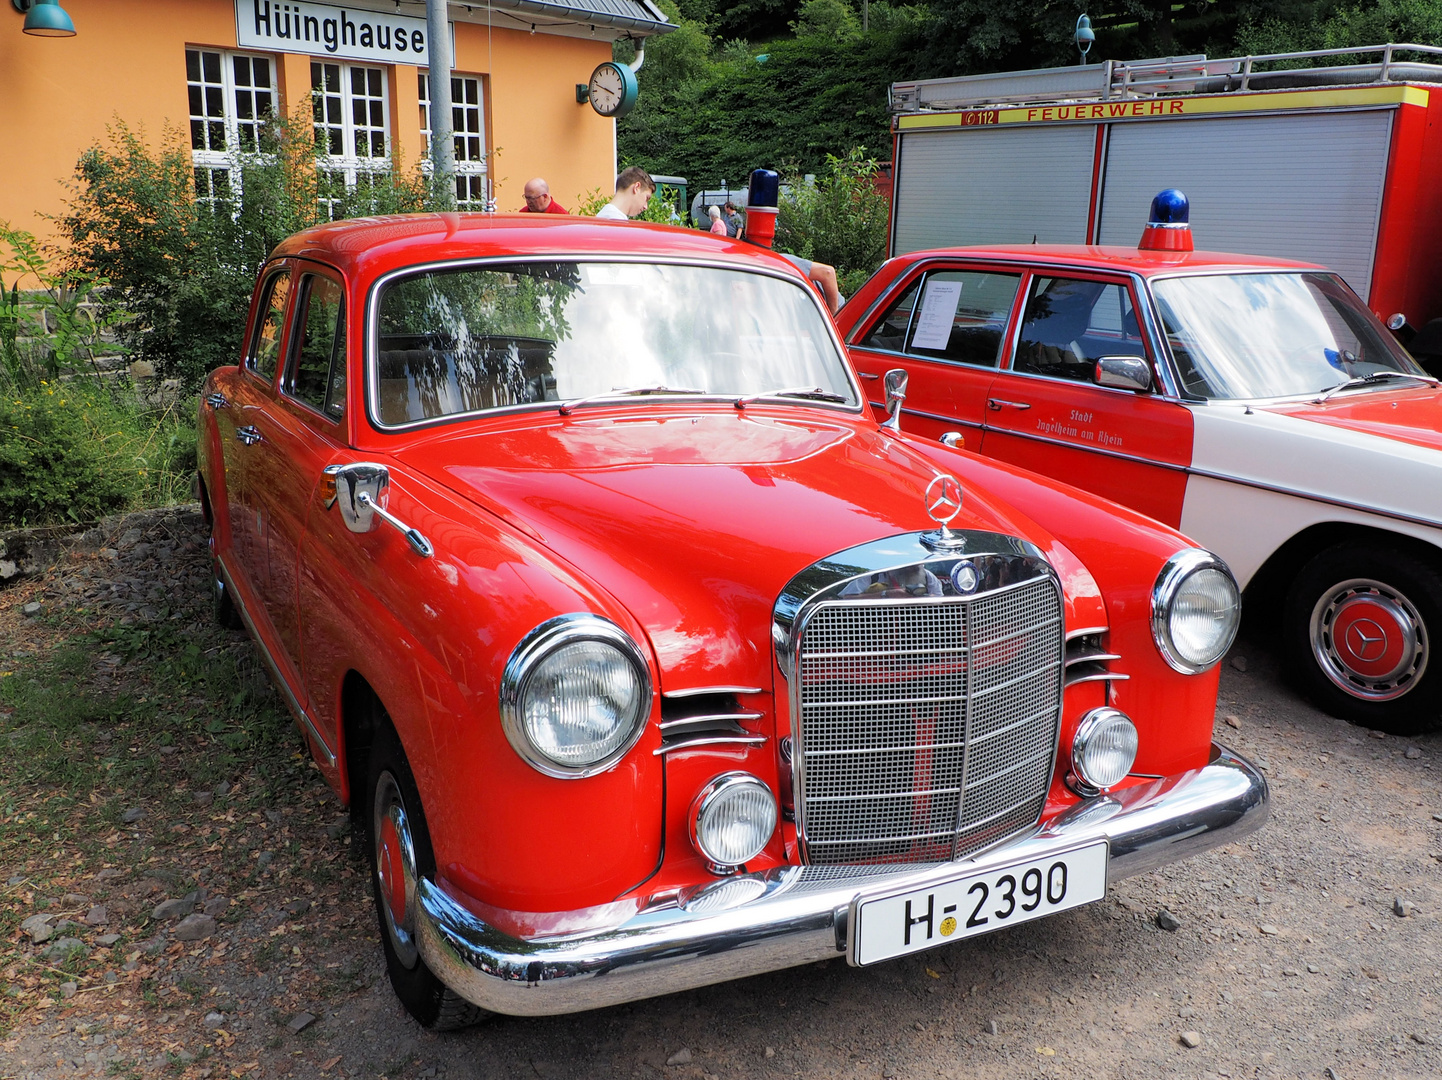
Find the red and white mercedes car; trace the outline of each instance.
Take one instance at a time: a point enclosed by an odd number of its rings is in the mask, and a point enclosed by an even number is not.
[[[873,401],[881,401],[882,373],[900,367],[910,375],[903,421],[910,430],[1074,484],[1178,528],[1224,558],[1252,601],[1280,613],[1289,671],[1328,712],[1374,728],[1405,734],[1435,725],[1442,710],[1442,661],[1433,656],[1442,626],[1442,392],[1339,277],[1321,267],[1276,259],[1193,251],[1180,192],[1159,195],[1140,248],[1041,245],[918,251],[888,261],[838,315],[839,328]]]

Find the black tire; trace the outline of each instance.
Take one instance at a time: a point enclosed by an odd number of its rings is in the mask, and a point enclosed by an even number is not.
[[[1305,565],[1289,589],[1284,612],[1284,657],[1288,674],[1299,689],[1330,714],[1359,725],[1397,735],[1413,735],[1436,728],[1442,720],[1442,579],[1436,567],[1396,545],[1348,542],[1323,551]]]
[[[212,611],[215,621],[224,628],[232,630],[243,629],[244,624],[230,591],[225,582],[214,554],[214,539],[212,535],[211,542],[212,590]]]
[[[475,1024],[490,1014],[457,995],[430,970],[416,948],[409,912],[414,903],[414,892],[396,872],[406,873],[403,853],[407,834],[413,861],[410,874],[434,878],[435,864],[429,834],[415,781],[395,731],[382,712],[378,719],[367,772],[367,835],[372,889],[389,980],[402,1005],[422,1026],[441,1031],[460,1029]],[[399,919],[394,917],[395,897],[405,907]]]

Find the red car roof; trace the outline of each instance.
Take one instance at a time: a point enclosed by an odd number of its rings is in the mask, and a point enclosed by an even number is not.
[[[271,257],[293,256],[314,258],[350,273],[375,276],[395,268],[422,262],[514,254],[526,258],[555,254],[597,253],[702,258],[797,272],[793,265],[772,252],[752,244],[690,229],[644,223],[623,223],[569,215],[450,213],[424,213],[357,219],[323,224],[295,234],[278,245]]]
[[[1317,269],[1326,269],[1316,264],[1279,258],[1203,251],[1184,252],[1150,251],[1132,247],[1091,245],[1021,244],[977,246],[912,251],[903,256],[909,260],[951,256],[991,260],[1041,262],[1070,265],[1086,265],[1147,275],[1152,275],[1184,269]]]

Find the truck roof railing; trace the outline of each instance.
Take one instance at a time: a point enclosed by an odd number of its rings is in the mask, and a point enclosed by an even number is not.
[[[979,108],[994,105],[1047,105],[1083,100],[1107,100],[1195,93],[1210,94],[1306,87],[1348,86],[1403,82],[1442,83],[1442,64],[1411,58],[1399,62],[1397,54],[1417,54],[1442,61],[1442,47],[1402,43],[1306,51],[1210,60],[1203,54],[1127,61],[1110,60],[1095,64],[892,83],[889,93],[892,113]],[[1356,58],[1358,62],[1304,65],[1305,61],[1322,61],[1334,57]]]

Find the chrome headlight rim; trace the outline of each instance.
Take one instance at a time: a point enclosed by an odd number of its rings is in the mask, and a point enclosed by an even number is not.
[[[1225,562],[1212,552],[1201,548],[1186,548],[1170,557],[1158,575],[1151,597],[1151,629],[1156,648],[1170,667],[1184,674],[1199,674],[1209,670],[1219,662],[1235,640],[1240,624],[1241,595],[1234,576]],[[1173,606],[1183,584],[1195,574],[1205,570],[1216,570],[1227,579],[1235,596],[1236,616],[1215,657],[1204,663],[1193,662],[1181,655],[1172,637],[1170,624]]]
[[[632,637],[608,619],[591,613],[572,613],[554,617],[540,624],[525,635],[512,652],[503,671],[499,696],[501,725],[513,748],[524,761],[543,775],[563,779],[581,779],[609,770],[630,752],[642,735],[649,717],[652,686],[649,668],[643,653]],[[615,648],[631,665],[638,682],[640,707],[627,735],[615,749],[597,761],[577,766],[561,763],[543,753],[532,741],[526,729],[522,706],[528,681],[543,661],[564,646],[586,641],[599,642]]]
[[[693,800],[689,817],[690,838],[694,848],[714,870],[727,873],[735,871],[760,855],[775,835],[779,820],[779,802],[775,792],[764,781],[752,774],[742,771],[731,771],[717,776],[705,785]],[[704,814],[724,795],[738,786],[756,787],[766,794],[771,804],[771,827],[757,850],[745,858],[737,861],[721,861],[705,850],[700,835],[700,827]]]
[[[1072,741],[1071,764],[1073,774],[1084,790],[1080,793],[1089,795],[1100,794],[1109,790],[1127,778],[1134,767],[1139,738],[1134,722],[1124,713],[1108,705],[1090,710],[1080,722]],[[1133,742],[1132,757],[1125,771],[1114,780],[1104,784],[1099,782],[1100,778],[1089,774],[1086,765],[1086,755],[1091,744],[1106,727],[1115,725],[1118,721],[1123,722],[1131,730]]]

